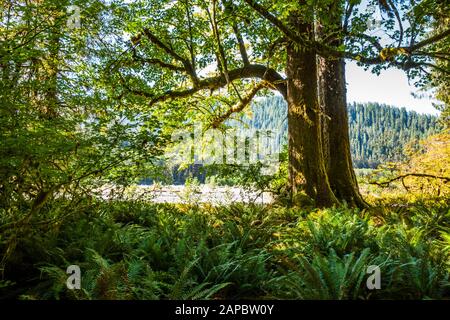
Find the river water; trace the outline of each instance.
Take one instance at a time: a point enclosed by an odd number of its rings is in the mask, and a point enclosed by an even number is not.
[[[109,199],[120,198],[128,200],[134,199],[135,200],[139,199],[155,203],[208,203],[221,205],[239,202],[244,203],[267,204],[273,201],[272,195],[268,192],[264,192],[238,187],[199,185],[190,186],[176,185],[163,186],[153,185],[138,185],[129,187],[124,190],[120,190],[112,187],[103,188],[101,192],[100,197],[104,199]]]

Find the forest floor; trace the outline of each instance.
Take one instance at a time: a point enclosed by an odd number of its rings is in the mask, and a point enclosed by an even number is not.
[[[30,222],[29,228],[14,229],[14,237],[5,231],[1,236],[3,277],[0,281],[0,298],[37,299],[430,299],[450,299],[450,200],[444,197],[406,197],[402,195],[389,199],[372,199],[372,207],[367,210],[351,209],[345,206],[327,209],[319,209],[312,206],[290,206],[277,202],[265,205],[234,203],[222,206],[213,206],[207,203],[154,204],[147,201],[101,200],[90,197],[79,202],[77,206],[61,201],[41,212],[38,220]],[[81,271],[81,290],[71,290],[66,286],[68,265],[78,265]],[[379,290],[368,284],[369,266],[378,266],[381,276]],[[48,219],[57,215],[59,220]]]

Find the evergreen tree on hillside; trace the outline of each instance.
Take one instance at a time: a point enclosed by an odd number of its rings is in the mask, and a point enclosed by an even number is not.
[[[440,131],[441,127],[436,116],[421,114],[401,108],[393,107],[377,103],[353,103],[348,106],[348,113],[350,132],[351,150],[354,166],[358,168],[376,168],[380,163],[402,161],[405,157],[403,150],[405,145],[412,141],[416,141],[429,135]],[[252,106],[252,116],[245,116],[241,119],[250,127],[272,130],[276,136],[276,140],[281,146],[287,142],[287,105],[281,97],[275,96],[265,99],[261,99]]]

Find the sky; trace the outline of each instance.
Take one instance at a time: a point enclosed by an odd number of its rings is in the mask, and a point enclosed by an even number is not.
[[[346,65],[347,95],[348,102],[376,102],[383,103],[397,107],[404,107],[408,110],[412,110],[419,113],[438,114],[439,112],[433,107],[432,102],[438,102],[429,98],[415,98],[412,94],[413,92],[419,95],[424,95],[424,93],[419,91],[412,84],[408,83],[408,79],[404,71],[392,67],[380,72],[380,76],[373,74],[369,71],[365,71],[363,67],[358,67],[355,61],[347,61]],[[381,28],[375,28],[370,35],[381,36],[380,43],[387,46],[391,41],[385,34]],[[379,22],[382,18],[381,9],[377,6],[372,8],[373,12],[373,18]],[[364,10],[368,10],[368,0],[363,0],[361,6]],[[404,21],[405,25],[408,22]]]
[[[432,105],[433,100],[426,98],[417,98],[413,97],[412,92],[420,93],[413,85],[408,83],[408,80],[404,71],[398,69],[392,68],[382,71],[379,77],[369,71],[365,71],[363,67],[357,66],[356,62],[347,61],[346,66],[347,96],[348,102],[377,102],[400,107],[404,107],[408,110],[413,110],[419,113],[438,114],[438,112]]]

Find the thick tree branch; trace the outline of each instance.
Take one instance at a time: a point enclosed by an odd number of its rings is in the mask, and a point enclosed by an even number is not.
[[[254,87],[252,89],[246,96],[242,98],[240,102],[235,106],[234,106],[229,109],[224,113],[214,118],[210,125],[212,128],[216,128],[222,123],[229,118],[232,114],[237,113],[243,110],[247,107],[258,92],[262,89],[268,87],[270,87],[270,84],[264,81],[262,81],[259,83]]]
[[[320,56],[329,57],[344,58],[358,61],[362,63],[370,65],[388,63],[404,70],[408,70],[412,67],[417,67],[424,64],[420,63],[409,63],[411,62],[402,63],[394,61],[393,57],[403,54],[411,56],[414,55],[415,51],[446,38],[446,37],[450,36],[450,29],[417,43],[412,46],[395,48],[382,48],[380,44],[376,40],[369,36],[363,35],[358,36],[370,42],[379,51],[377,56],[366,57],[359,54],[345,51],[340,51],[332,47],[327,46],[321,43],[315,42],[316,51]]]
[[[256,0],[245,0],[246,3],[263,17],[274,25],[288,37],[295,42],[301,45],[308,45],[313,46],[318,54],[325,57],[344,58],[358,61],[365,64],[381,64],[389,62],[379,55],[383,50],[382,46],[374,39],[372,37],[364,35],[358,36],[369,41],[379,52],[378,56],[369,57],[365,57],[359,54],[345,51],[341,51],[317,41],[307,41],[289,29],[282,21],[278,19],[267,10],[256,2]],[[399,51],[397,52],[404,52],[411,54],[415,51],[428,45],[434,43],[443,39],[450,35],[450,29],[408,47],[400,47],[400,42],[398,47]],[[401,20],[399,20],[400,27],[402,30]],[[397,64],[398,68],[401,65]]]
[[[328,57],[339,58],[345,58],[359,61],[366,64],[379,64],[385,62],[379,56],[373,57],[368,58],[361,55],[345,51],[341,51],[317,41],[311,40],[307,43],[304,39],[293,32],[280,20],[279,20],[268,11],[260,5],[254,0],[245,0],[246,3],[263,17],[273,24],[289,38],[298,44],[303,45],[307,45],[312,47],[316,50],[317,54],[322,56],[326,58]]]
[[[166,69],[177,72],[185,72],[185,68],[183,67],[168,63],[165,62],[159,59],[153,58],[145,58],[137,55],[136,51],[134,49],[133,51],[133,56],[131,60],[122,60],[122,65],[132,65],[133,63],[137,63],[139,62],[158,66],[164,69]]]
[[[160,40],[147,28],[144,28],[144,33],[150,41],[170,55],[175,59],[183,63],[188,63],[188,61],[176,53],[173,49],[166,45]]]
[[[228,76],[230,81],[234,81],[240,79],[248,79],[255,78],[267,81],[269,83],[285,97],[287,96],[287,89],[285,79],[277,72],[271,68],[267,68],[266,66],[257,64],[250,64],[250,65],[228,71]],[[224,87],[228,84],[227,80],[223,74],[222,75],[199,80],[196,86],[192,88],[172,91],[168,91],[160,96],[154,98],[150,101],[150,105],[153,105],[157,103],[175,99],[188,97],[202,90],[212,90]]]
[[[411,53],[417,50],[429,45],[437,42],[444,39],[449,36],[450,36],[450,29],[448,29],[440,33],[435,35],[429,38],[419,42],[409,47],[404,48]]]
[[[151,42],[171,56],[183,64],[185,70],[195,84],[199,81],[197,76],[194,68],[187,58],[186,59],[177,54],[174,50],[165,44],[157,37],[147,28],[146,27],[143,31],[146,36]]]
[[[248,65],[250,64],[244,41],[238,27],[237,23],[234,23],[233,25],[233,29],[237,40],[238,42],[240,52],[243,62],[244,65]]]
[[[277,18],[267,10],[256,2],[255,0],[244,0],[249,6],[257,12],[263,17],[270,22],[275,26],[286,36],[292,40],[298,43],[302,43],[303,45],[304,40],[289,29],[282,21]]]

